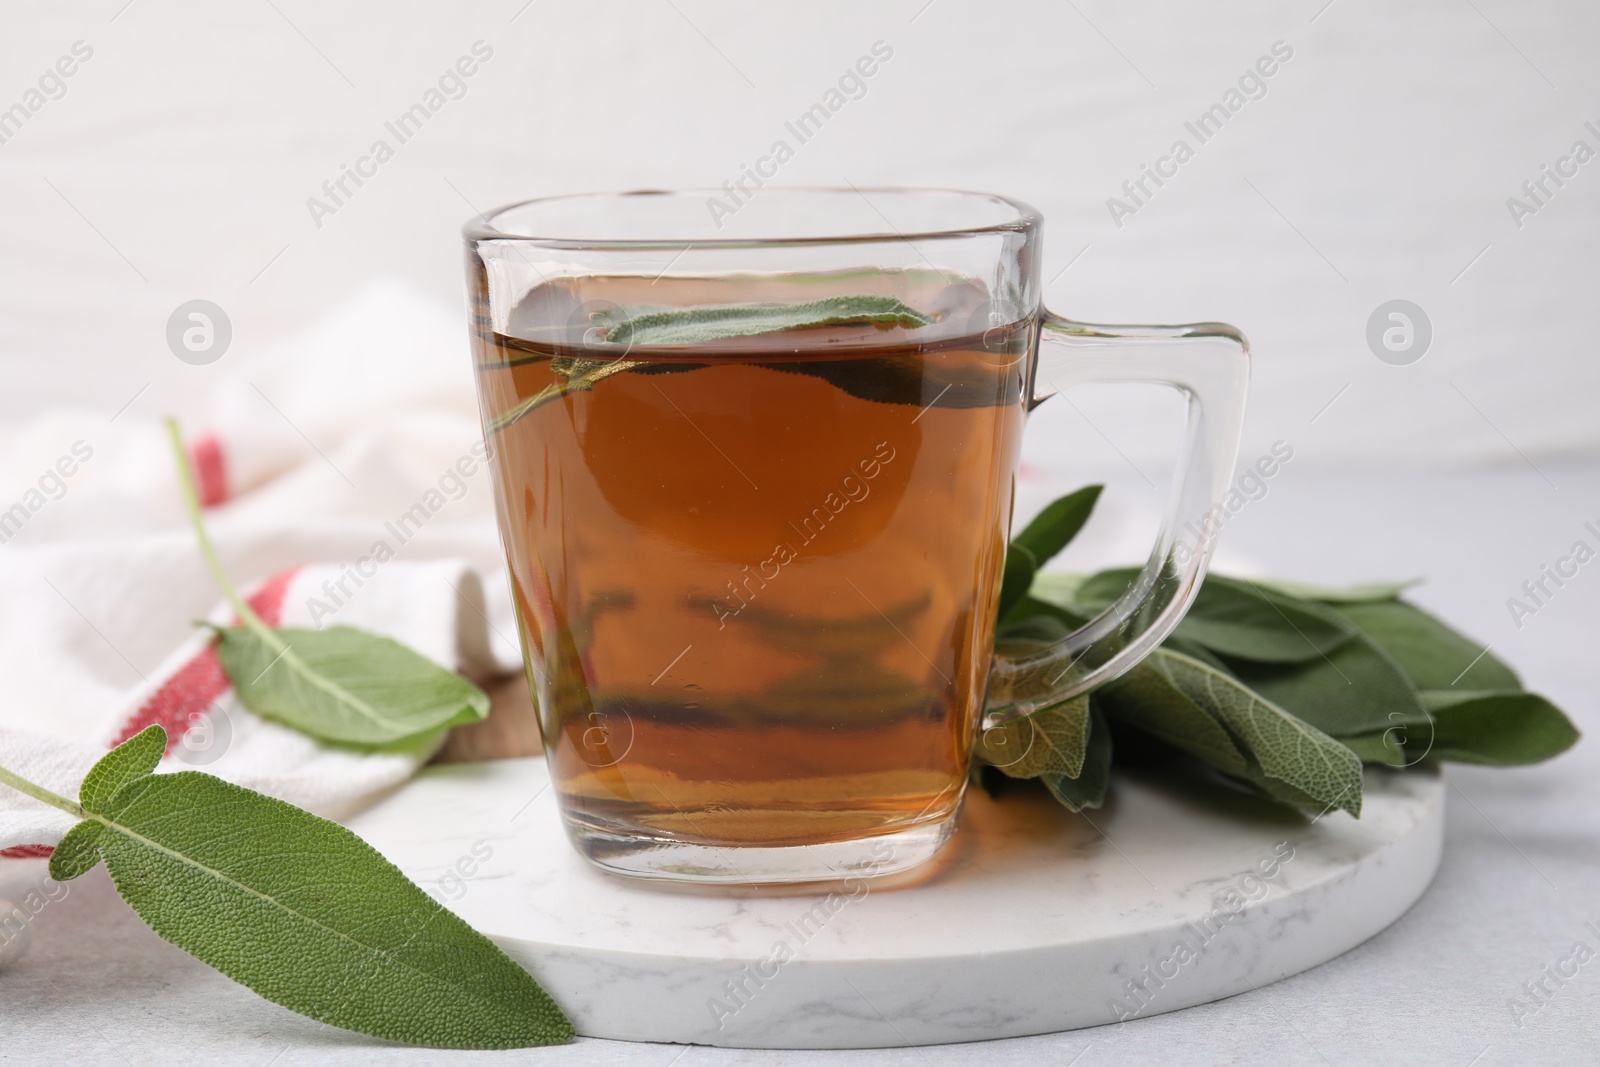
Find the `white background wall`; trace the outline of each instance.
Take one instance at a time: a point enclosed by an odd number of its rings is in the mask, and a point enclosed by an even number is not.
[[[879,39],[894,57],[782,173],[792,183],[951,185],[1001,191],[1035,203],[1048,218],[1047,299],[1064,314],[1095,321],[1232,320],[1253,339],[1258,367],[1244,456],[1289,439],[1301,465],[1412,466],[1591,459],[1600,451],[1600,374],[1585,316],[1600,281],[1600,162],[1591,163],[1519,230],[1505,204],[1524,182],[1600,124],[1599,7],[1573,2],[1315,0],[1217,4],[937,0],[761,5],[723,0],[500,0],[430,5],[251,0],[223,4],[101,0],[7,7],[0,39],[0,109],[14,103],[79,39],[94,55],[0,152],[0,418],[19,419],[67,401],[115,411],[146,385],[133,411],[201,415],[211,377],[299,329],[375,275],[396,275],[454,308],[461,303],[459,224],[476,210],[534,194],[719,183],[735,175]],[[1114,226],[1105,202],[1280,39],[1295,51],[1268,86],[1136,216]],[[315,226],[305,203],[479,39],[494,57],[345,207]],[[163,340],[168,313],[194,296],[222,304],[234,323],[233,351],[214,367],[180,365]],[[1433,348],[1414,366],[1386,366],[1366,348],[1365,321],[1379,303],[1400,296],[1421,304],[1435,324]],[[1146,432],[1147,404],[1108,399],[1081,408],[1131,462],[1158,469],[1168,437]],[[466,371],[464,348],[438,353]]]

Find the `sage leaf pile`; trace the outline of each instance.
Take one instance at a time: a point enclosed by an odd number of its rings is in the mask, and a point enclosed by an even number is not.
[[[76,804],[0,768],[0,781],[81,819],[59,843],[49,863],[52,878],[68,882],[104,862],[120,896],[159,936],[274,1003],[326,1024],[406,1044],[443,1048],[502,1049],[561,1043],[573,1037],[572,1024],[532,977],[491,942],[438,903],[351,831],[295,807],[198,771],[153,775],[166,747],[166,734],[154,725],[107,753],[87,775]]]
[[[1449,761],[1509,767],[1540,762],[1570,748],[1580,736],[1568,717],[1544,697],[1526,691],[1515,673],[1483,647],[1400,597],[1410,583],[1371,584],[1342,590],[1208,575],[1190,611],[1164,644],[1123,676],[1089,694],[987,732],[976,748],[978,779],[992,789],[1001,778],[1035,778],[1071,811],[1098,807],[1106,795],[1115,742],[1127,742],[1137,750],[1182,753],[1257,795],[1316,815],[1336,809],[1360,816],[1364,764],[1400,769]],[[1138,570],[1121,568],[1083,577],[1039,572],[1087,521],[1100,487],[1092,486],[1056,501],[1011,542],[1003,576],[996,649],[1011,651],[1057,640],[1105,608],[1134,581]]]
[[[274,628],[265,623],[238,593],[222,567],[203,524],[197,492],[177,424],[169,418],[167,428],[177,465],[181,494],[202,555],[218,587],[241,621],[237,626],[215,627],[217,655],[241,702],[252,711],[326,742],[367,748],[424,744],[447,727],[484,720],[490,708],[488,696],[476,685],[393,640],[351,627],[333,626],[322,629]]]

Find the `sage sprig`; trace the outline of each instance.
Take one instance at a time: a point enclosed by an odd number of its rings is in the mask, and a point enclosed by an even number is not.
[[[693,346],[719,340],[834,325],[869,324],[884,327],[916,328],[929,325],[934,321],[896,298],[878,295],[842,295],[795,303],[743,303],[689,307],[617,307],[597,316],[595,324],[605,330],[605,343],[622,345]]]
[[[479,687],[391,639],[350,627],[332,626],[320,630],[269,627],[240,595],[220,563],[204,526],[192,473],[176,421],[168,419],[166,424],[177,467],[181,495],[202,556],[219,590],[240,619],[240,626],[214,626],[217,655],[241,702],[252,711],[327,742],[366,747],[424,744],[436,733],[451,726],[483,720],[489,712],[489,698]]]
[[[197,771],[154,775],[167,743],[163,729],[153,725],[105,755],[89,772],[74,803],[0,768],[0,781],[81,820],[62,838],[50,861],[50,877],[62,882],[81,876],[103,861],[121,897],[159,936],[273,1002],[328,1025],[398,1042],[441,1048],[500,1049],[562,1043],[574,1036],[571,1023],[535,980],[495,945],[433,899],[351,831],[290,805]]]
[[[568,393],[592,389],[599,381],[618,373],[639,366],[641,362],[620,359],[596,360],[567,357],[554,357],[549,362],[550,369],[557,377],[556,381],[489,420],[487,429],[490,434],[498,432],[516,422],[537,408]]]
[[[554,356],[547,363],[556,380],[487,421],[486,430],[491,434],[504,430],[543,405],[574,392],[587,391],[606,378],[623,371],[638,368],[689,370],[704,364],[668,364],[657,368],[646,361],[624,358],[635,347],[690,347],[733,338],[759,336],[783,331],[841,325],[915,328],[930,325],[934,320],[893,297],[865,294],[827,297],[799,303],[743,303],[687,307],[617,306],[596,313],[590,318],[597,358]],[[486,364],[490,368],[513,364]]]
[[[1400,597],[1411,583],[1371,584],[1343,590],[1233,578],[1209,575],[1188,614],[1162,646],[1122,677],[1090,694],[988,733],[975,752],[990,774],[1037,778],[1072,811],[1098,806],[1105,796],[1115,737],[1183,752],[1225,777],[1269,799],[1316,814],[1337,808],[1359,816],[1363,763],[1400,769],[1448,761],[1507,766],[1540,762],[1568,749],[1580,736],[1570,720],[1545,698],[1525,691],[1515,673],[1481,646]],[[1138,572],[1117,568],[1085,577],[1038,572],[1086,521],[1100,488],[1093,486],[1058,500],[1011,543],[1003,583],[996,646],[1055,640],[1111,604]],[[1017,756],[1043,740],[1050,742],[1050,761]]]

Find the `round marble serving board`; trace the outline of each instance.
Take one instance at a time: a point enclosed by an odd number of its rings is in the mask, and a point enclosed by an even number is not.
[[[1363,817],[1334,812],[1312,822],[1217,785],[1120,774],[1105,808],[1071,816],[1040,791],[1011,792],[996,800],[972,789],[954,837],[927,868],[888,880],[762,890],[682,888],[609,876],[589,867],[565,840],[542,759],[431,766],[399,792],[346,822],[405,872],[534,973],[570,1015],[579,1033],[592,1037],[760,1048],[884,1047],[1009,1037],[1091,1026],[1188,1007],[1243,992],[1327,961],[1381,931],[1420,898],[1438,868],[1443,842],[1443,787],[1436,773],[1367,771]]]

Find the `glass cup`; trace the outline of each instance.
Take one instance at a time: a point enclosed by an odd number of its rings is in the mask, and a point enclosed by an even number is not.
[[[473,355],[502,537],[550,774],[571,841],[597,867],[630,876],[708,883],[802,882],[903,871],[931,858],[955,827],[977,733],[1079,695],[1127,670],[1171,632],[1199,589],[1237,449],[1248,379],[1247,344],[1227,325],[1095,326],[1063,319],[1040,307],[1041,215],[1006,197],[936,189],[767,189],[743,197],[718,191],[583,195],[523,201],[465,225]],[[1161,382],[1187,397],[1187,431],[1165,520],[1143,573],[1113,605],[1063,640],[996,654],[993,636],[1025,416],[1056,388],[1103,382]]]

